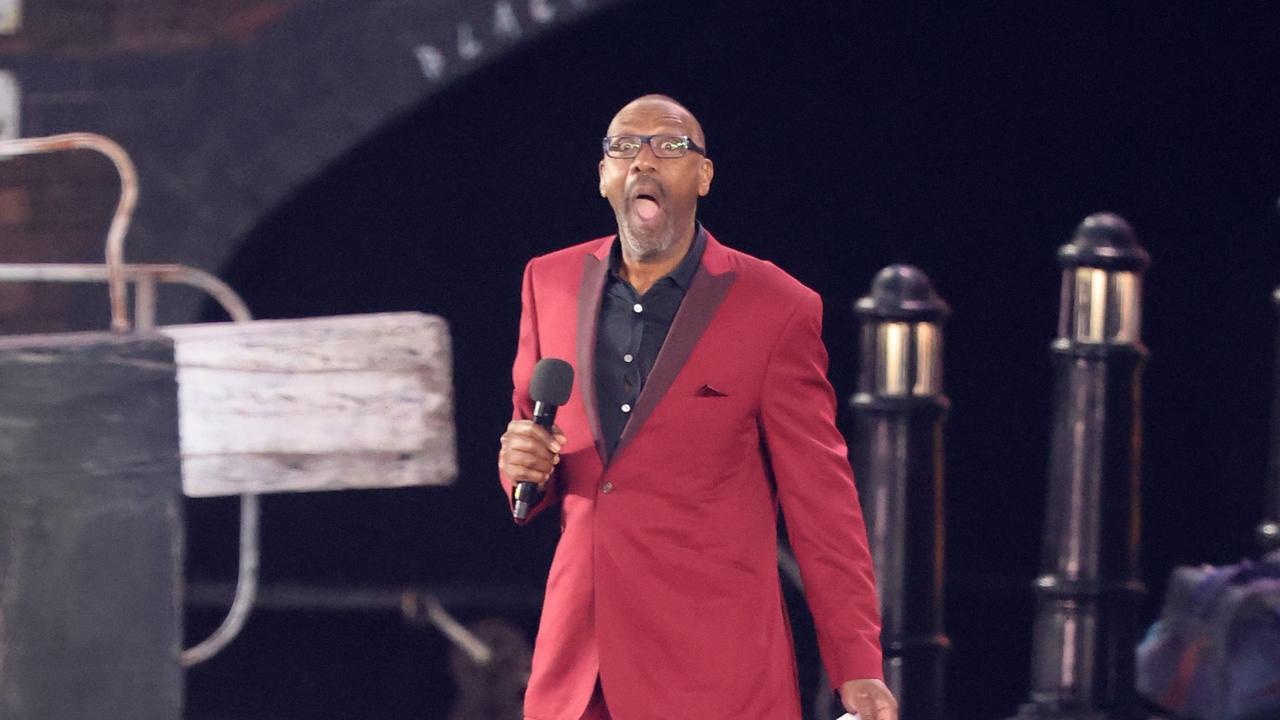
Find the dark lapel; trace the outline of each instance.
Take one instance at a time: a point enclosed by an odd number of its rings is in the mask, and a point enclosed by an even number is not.
[[[629,442],[639,431],[671,386],[735,280],[737,274],[727,269],[727,251],[708,234],[703,260],[674,318],[670,329],[611,457],[607,461],[617,458]],[[599,432],[597,427],[597,442],[599,445]]]
[[[584,256],[583,272],[578,296],[576,336],[577,368],[577,383],[597,450],[603,464],[608,463],[600,425],[595,388],[595,372],[594,368],[597,322],[608,265],[608,254],[612,241],[610,237],[593,252]]]

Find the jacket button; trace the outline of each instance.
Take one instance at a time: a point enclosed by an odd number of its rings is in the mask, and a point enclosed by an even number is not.
[[[607,494],[612,492],[614,487],[611,482],[605,482],[601,488],[601,492]]]

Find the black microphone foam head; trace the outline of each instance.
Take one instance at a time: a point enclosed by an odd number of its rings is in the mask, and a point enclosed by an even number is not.
[[[563,406],[568,400],[572,390],[574,372],[572,366],[566,361],[556,358],[544,358],[536,364],[530,386],[530,396],[533,401],[555,406]]]

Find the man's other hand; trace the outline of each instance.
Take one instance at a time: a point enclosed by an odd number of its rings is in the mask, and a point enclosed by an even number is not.
[[[560,458],[560,452],[567,440],[557,426],[551,432],[529,420],[515,420],[510,423],[502,436],[498,460],[499,470],[512,482],[532,482],[541,487],[549,478]]]
[[[884,683],[877,679],[848,680],[840,685],[839,692],[844,708],[850,713],[859,713],[861,720],[898,720],[898,704],[890,691]]]

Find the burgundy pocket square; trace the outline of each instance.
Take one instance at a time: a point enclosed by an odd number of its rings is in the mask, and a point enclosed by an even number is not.
[[[695,396],[702,397],[728,397],[727,393],[709,384],[704,384],[696,391]]]

